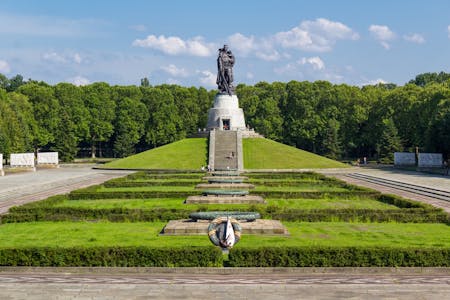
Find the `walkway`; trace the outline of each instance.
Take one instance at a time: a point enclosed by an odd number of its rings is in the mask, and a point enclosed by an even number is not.
[[[65,268],[58,269],[46,268],[29,269],[24,267],[24,273],[17,267],[9,273],[7,268],[2,268],[0,275],[0,299],[7,299],[260,299],[400,299],[448,299],[450,295],[450,273],[448,268],[400,268],[396,269],[386,268],[329,268],[287,268],[283,270],[259,268],[237,268],[232,270],[224,268],[206,270],[201,268],[132,268],[121,274],[121,268]]]
[[[126,171],[96,170],[92,169],[92,165],[84,166],[62,166],[56,169],[39,169],[35,172],[28,172],[9,174],[0,178],[0,214],[7,212],[10,207],[20,205],[29,202],[45,199],[54,195],[68,193],[73,190],[101,183],[114,178],[125,176],[132,172]]]
[[[406,185],[414,185],[426,188],[436,189],[443,191],[450,192],[450,177],[446,176],[422,173],[412,171],[408,171],[391,168],[384,168],[380,169],[363,167],[365,168],[355,168],[336,170],[321,170],[320,172],[328,176],[332,176],[345,181],[349,183],[366,187],[377,190],[383,193],[393,194],[414,200],[430,204],[443,209],[450,214],[450,202],[422,195],[409,191],[398,189],[394,187],[390,187],[365,180],[361,178],[347,176],[354,174],[361,174],[392,181],[393,182],[400,182]]]

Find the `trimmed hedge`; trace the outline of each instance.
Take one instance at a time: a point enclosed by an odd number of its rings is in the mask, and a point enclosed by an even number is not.
[[[426,249],[410,248],[384,248],[332,247],[272,247],[250,248],[236,248],[230,249],[228,265],[232,267],[450,267],[450,248],[430,248]]]
[[[62,248],[42,247],[17,249],[0,248],[0,266],[29,266],[52,267],[92,267],[96,266],[109,267],[218,267],[222,266],[222,253],[220,249],[216,247],[212,246],[208,247],[176,248],[123,247],[84,247]]]
[[[162,191],[122,191],[108,192],[84,191],[79,191],[71,192],[68,196],[70,200],[86,200],[109,199],[137,199],[160,198],[182,198],[193,195],[199,195],[200,191]]]
[[[177,181],[141,181],[119,180],[111,180],[104,183],[103,186],[110,188],[123,187],[136,187],[159,186],[192,186],[197,184],[202,183],[202,182],[198,180],[194,181],[181,181],[183,182]]]
[[[284,221],[323,222],[338,221],[353,222],[357,221],[362,222],[388,222],[411,223],[441,223],[450,224],[450,216],[439,209],[426,209],[420,208],[383,210],[363,209],[315,209],[311,210],[295,209],[287,209],[274,206],[253,205],[243,207],[241,211],[254,211],[260,213],[263,218]],[[175,219],[187,219],[193,211],[192,209],[169,209],[165,208],[147,209],[110,208],[96,209],[80,207],[55,207],[50,204],[40,207],[35,205],[15,207],[10,210],[10,213],[2,216],[1,223],[29,222],[38,221],[65,221],[96,220],[101,219],[113,222],[168,221]],[[212,210],[206,205],[202,205],[195,210],[200,211],[207,211]],[[224,211],[231,210],[236,211],[236,208],[223,206]]]

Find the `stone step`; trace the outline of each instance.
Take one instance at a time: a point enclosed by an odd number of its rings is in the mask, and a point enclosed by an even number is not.
[[[266,202],[261,196],[255,195],[247,195],[243,196],[190,196],[185,200],[184,204],[266,204]]]
[[[203,184],[198,184],[196,187],[196,189],[206,189],[211,188],[228,189],[232,189],[236,188],[243,189],[252,189],[256,187],[252,184],[244,183],[201,183]]]
[[[244,239],[246,234],[262,235],[273,235],[290,236],[287,230],[279,220],[272,220],[258,219],[252,222],[239,222],[242,228],[242,233]],[[163,235],[205,235],[205,238],[207,238],[208,231],[209,221],[197,221],[197,222],[190,220],[170,220],[163,230]]]

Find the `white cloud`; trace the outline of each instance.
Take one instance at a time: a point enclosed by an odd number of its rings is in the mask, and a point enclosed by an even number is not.
[[[202,77],[200,79],[201,84],[202,84],[208,87],[215,87],[216,85],[216,74],[208,70],[204,70],[202,71],[197,71],[197,73],[200,73]]]
[[[129,27],[130,29],[140,32],[146,31],[147,29],[147,27],[146,26],[142,24],[137,24],[139,25],[133,25]]]
[[[166,81],[167,84],[180,85],[181,85],[181,82],[179,80],[172,78],[168,78]]]
[[[188,76],[188,72],[183,68],[179,68],[173,64],[169,64],[171,65],[161,67],[161,69],[172,76],[179,77],[186,77]]]
[[[242,55],[246,55],[258,48],[256,44],[254,36],[252,36],[248,37],[240,33],[236,33],[228,37],[228,40],[230,44],[230,46]]]
[[[415,43],[420,44],[421,44],[425,43],[425,39],[422,35],[417,33],[412,33],[414,34],[404,35],[403,38],[407,41]]]
[[[247,72],[246,77],[248,79],[253,79],[254,78],[254,74],[250,72]]]
[[[80,76],[75,76],[77,77],[70,78],[66,80],[68,82],[73,84],[77,86],[81,86],[90,84],[90,80],[84,77]]]
[[[257,57],[265,61],[278,61],[280,58],[281,57],[277,50],[273,50],[272,52],[268,53],[260,52],[256,52],[256,57]]]
[[[61,64],[66,64],[73,63],[80,64],[83,60],[80,54],[79,53],[69,54],[62,54],[55,52],[47,52],[42,55],[42,59],[49,62]]]
[[[370,85],[386,84],[387,82],[386,80],[379,78],[378,79],[370,80],[366,82],[361,84],[361,86]]]
[[[79,53],[75,53],[73,56],[73,59],[75,63],[80,64],[82,61],[81,55]]]
[[[394,39],[395,39],[396,36],[394,32],[390,30],[388,26],[382,25],[370,25],[369,30],[376,40],[378,40],[383,47],[387,50],[391,49],[390,48],[390,44],[388,42]]]
[[[450,38],[450,24],[447,28],[448,34],[449,40]]]
[[[304,57],[298,61],[299,64],[304,65],[308,64],[311,65],[314,70],[322,70],[325,68],[325,64],[324,63],[320,58],[321,57],[314,57],[306,58]]]
[[[66,58],[59,54],[55,52],[51,52],[49,53],[44,53],[42,56],[42,57],[44,60],[56,63],[65,63],[67,62]]]
[[[149,35],[144,39],[136,39],[132,44],[133,46],[140,47],[148,48],[158,50],[166,54],[173,55],[188,55],[204,57],[207,56],[211,56],[213,52],[214,46],[213,44],[205,42],[202,37],[196,37],[192,39],[184,40],[178,37],[174,36],[167,37],[167,38],[163,35],[158,36],[153,35]]]
[[[329,19],[320,18],[313,21],[303,21],[299,26],[295,27],[288,31],[282,32],[278,32],[274,37],[277,43],[278,43],[285,48],[292,48],[307,51],[321,52],[330,51],[334,45],[339,40],[358,40],[360,35],[347,26],[341,23],[328,20]]]
[[[7,61],[3,60],[0,60],[0,73],[2,73],[7,74],[11,72],[11,70],[10,66]]]

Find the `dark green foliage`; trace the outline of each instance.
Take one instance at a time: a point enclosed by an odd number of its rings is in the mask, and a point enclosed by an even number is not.
[[[276,247],[254,248],[242,248],[236,247],[230,251],[228,264],[233,267],[437,267],[446,267],[450,266],[450,249],[433,248],[429,249],[399,248],[361,248],[351,247],[347,248],[343,247],[336,248],[328,247]]]
[[[65,248],[53,248],[47,247],[43,248],[5,249],[0,249],[0,266],[23,266],[46,267],[217,267],[222,266],[222,254],[219,248],[210,246],[212,247],[172,248],[125,247],[87,247]]]

